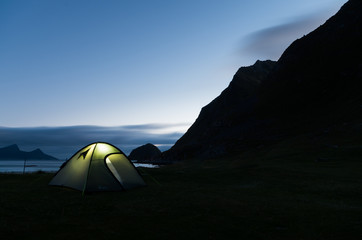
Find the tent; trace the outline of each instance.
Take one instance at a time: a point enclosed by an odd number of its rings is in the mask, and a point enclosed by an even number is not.
[[[63,186],[79,190],[83,192],[110,191],[122,191],[145,185],[145,183],[137,170],[131,161],[129,161],[125,154],[116,147],[107,143],[100,142],[96,143],[93,143],[81,149],[66,162],[55,175],[48,185]]]

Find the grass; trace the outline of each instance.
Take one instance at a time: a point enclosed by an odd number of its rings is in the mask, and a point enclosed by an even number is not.
[[[12,174],[0,174],[0,233],[1,239],[25,238],[30,239],[215,239],[362,239],[362,153],[361,142],[357,139],[341,141],[339,137],[311,139],[307,136],[300,136],[284,142],[254,150],[233,157],[203,161],[195,159],[156,169],[144,169],[147,187],[124,192],[114,192],[89,194],[83,197],[80,192],[68,189],[47,186],[53,174],[41,173],[20,175]],[[150,176],[156,179],[160,184],[156,183]]]

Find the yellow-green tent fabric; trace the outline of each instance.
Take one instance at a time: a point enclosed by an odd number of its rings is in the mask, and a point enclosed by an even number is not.
[[[48,185],[63,186],[79,190],[85,192],[108,191],[119,191],[131,189],[136,187],[145,186],[145,183],[137,170],[131,161],[129,161],[125,154],[116,147],[110,144],[101,142],[93,143],[81,149],[66,162],[56,174]]]

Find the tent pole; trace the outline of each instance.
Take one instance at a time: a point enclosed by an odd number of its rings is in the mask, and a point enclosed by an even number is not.
[[[24,158],[24,162],[23,171],[23,176],[25,174],[26,160],[26,158]]]
[[[97,143],[96,143],[93,150],[91,157],[89,161],[89,164],[87,173],[85,182],[83,187],[82,196],[84,196],[86,188],[89,175],[91,164],[94,152],[95,152],[97,145]]]

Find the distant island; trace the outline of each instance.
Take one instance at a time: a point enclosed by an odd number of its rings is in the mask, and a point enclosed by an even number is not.
[[[2,148],[0,148],[0,160],[25,160],[23,159],[30,160],[58,160],[58,159],[52,156],[46,154],[42,152],[39,148],[29,152],[24,151],[20,150],[18,146],[15,144]]]
[[[144,161],[151,161],[157,159],[161,156],[161,152],[157,147],[150,143],[147,143],[147,144],[140,146],[133,150],[132,151],[129,156],[130,161],[131,160]]]

